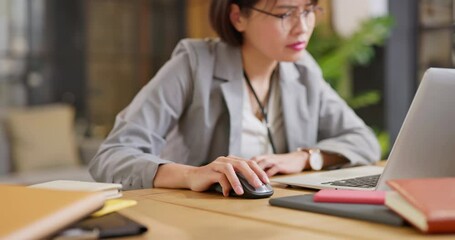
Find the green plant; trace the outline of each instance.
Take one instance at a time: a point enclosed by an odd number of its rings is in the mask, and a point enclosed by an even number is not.
[[[320,65],[325,79],[340,95],[354,109],[365,107],[376,104],[381,100],[381,94],[377,91],[369,91],[356,95],[352,94],[352,82],[351,71],[353,66],[358,65],[365,65],[371,62],[375,53],[374,47],[383,45],[389,34],[394,20],[388,16],[369,19],[362,23],[359,29],[348,38],[343,38],[334,31],[327,25],[321,25],[316,28],[308,48]],[[377,137],[381,144],[383,157],[385,157],[389,150],[389,141],[388,134],[383,131],[376,130]]]

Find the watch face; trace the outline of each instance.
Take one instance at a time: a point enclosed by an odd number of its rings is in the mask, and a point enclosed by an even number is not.
[[[322,154],[321,156],[320,152],[314,152],[310,154],[310,158],[309,159],[310,163],[310,167],[314,170],[321,170],[323,165]]]

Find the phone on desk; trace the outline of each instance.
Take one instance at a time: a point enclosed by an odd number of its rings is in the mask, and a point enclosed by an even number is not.
[[[92,217],[84,219],[72,225],[61,232],[53,238],[58,240],[89,239],[96,239],[105,238],[120,237],[138,235],[142,234],[148,231],[147,227],[139,223],[116,212],[99,217]]]

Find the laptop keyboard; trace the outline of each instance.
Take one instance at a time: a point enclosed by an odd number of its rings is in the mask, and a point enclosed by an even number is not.
[[[380,174],[376,175],[373,175],[360,177],[345,179],[334,181],[321,183],[324,184],[335,186],[352,187],[367,188],[371,188],[376,187],[377,184],[380,176]]]

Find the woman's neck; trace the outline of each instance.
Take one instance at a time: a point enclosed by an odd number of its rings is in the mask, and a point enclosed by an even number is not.
[[[242,46],[242,53],[243,67],[250,81],[255,83],[260,84],[259,82],[266,83],[267,86],[273,72],[277,65],[277,61],[268,58],[253,48],[246,46]]]

